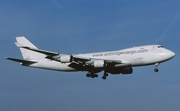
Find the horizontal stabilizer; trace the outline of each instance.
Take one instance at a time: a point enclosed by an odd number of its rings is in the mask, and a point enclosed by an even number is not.
[[[37,61],[28,60],[24,60],[13,58],[6,57],[6,59],[10,60],[24,64],[30,64],[37,63]]]

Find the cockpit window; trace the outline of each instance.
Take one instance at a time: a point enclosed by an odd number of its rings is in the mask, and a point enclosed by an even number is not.
[[[162,48],[164,46],[158,46],[158,48]]]

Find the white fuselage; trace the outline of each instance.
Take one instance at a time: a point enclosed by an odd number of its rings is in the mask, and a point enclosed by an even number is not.
[[[167,49],[166,49],[159,45],[148,45],[144,46],[141,46],[129,48],[121,50],[104,52],[93,53],[81,54],[77,54],[72,56],[87,58],[111,60],[118,60],[122,61],[122,63],[128,64],[129,67],[139,66],[152,65],[152,64],[164,62],[174,57],[175,55],[175,53]],[[37,63],[30,65],[28,65],[28,66],[40,68],[52,70],[63,71],[80,71],[76,69],[69,66],[70,63],[64,63],[52,60],[47,59],[43,58],[45,59],[39,59]]]
[[[21,65],[31,67],[46,69],[51,70],[71,72],[74,71],[85,71],[89,72],[85,75],[88,77],[95,78],[99,76],[96,73],[103,71],[104,73],[102,77],[102,79],[106,79],[108,75],[108,73],[113,74],[132,74],[133,72],[133,68],[131,67],[142,66],[151,65],[155,64],[155,68],[154,71],[156,72],[160,71],[158,69],[159,62],[160,63],[164,62],[174,57],[175,53],[165,48],[164,48],[160,45],[148,45],[129,48],[128,48],[121,50],[102,52],[92,53],[80,54],[70,55],[39,49],[32,43],[26,38],[23,36],[19,36],[21,37],[16,37],[16,43],[15,41],[16,46],[20,49],[23,59],[21,59],[6,57],[6,59],[16,62],[19,62]]]

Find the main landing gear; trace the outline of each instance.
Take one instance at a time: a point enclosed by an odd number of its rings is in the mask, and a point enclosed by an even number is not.
[[[157,63],[156,62],[154,71],[157,72],[159,71],[158,68],[159,63]]]
[[[99,75],[92,72],[88,72],[86,75],[86,77],[97,78],[98,76]],[[102,79],[104,79],[105,81],[106,77],[107,79],[108,73],[104,72],[104,76],[103,74]]]
[[[90,71],[87,75],[86,73],[86,77],[96,78],[95,77],[97,78],[98,76],[99,75],[91,72]]]
[[[103,74],[102,79],[106,80],[105,79],[107,78],[108,74],[108,73],[104,72],[104,76]]]

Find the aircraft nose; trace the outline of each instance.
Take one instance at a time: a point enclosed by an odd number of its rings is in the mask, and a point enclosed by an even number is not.
[[[174,57],[175,55],[175,53],[171,51],[171,56]]]
[[[165,54],[166,58],[169,59],[173,58],[175,55],[175,53],[173,51],[167,50],[166,49]]]

